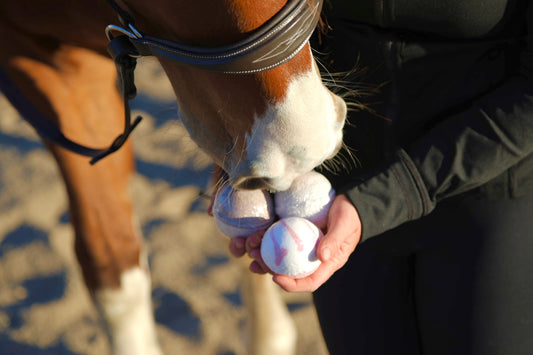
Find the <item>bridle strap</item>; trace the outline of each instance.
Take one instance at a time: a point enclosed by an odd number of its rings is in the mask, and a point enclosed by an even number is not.
[[[114,61],[117,69],[118,78],[122,100],[124,104],[124,121],[125,123],[123,133],[116,138],[108,149],[102,151],[91,159],[90,163],[94,164],[105,157],[115,152],[122,147],[135,127],[140,123],[143,117],[139,116],[131,123],[131,114],[129,100],[133,99],[136,95],[136,88],[134,82],[134,72],[136,65],[136,58],[132,56],[132,50],[131,45],[126,36],[120,36],[113,39],[108,45],[107,49]]]
[[[117,150],[122,146],[133,129],[141,121],[139,116],[132,125],[129,121],[130,114],[127,100],[125,100],[126,112],[125,111],[126,121],[124,132],[113,142],[109,148],[92,148],[76,142],[65,136],[59,128],[44,115],[29,101],[12,81],[4,71],[0,68],[0,88],[3,94],[8,98],[11,103],[24,118],[37,132],[44,140],[52,142],[70,151],[83,156],[91,157],[90,163],[93,164],[108,155]]]
[[[323,0],[289,0],[285,6],[273,17],[244,40],[226,46],[210,47],[192,46],[163,39],[144,34],[137,30],[132,22],[123,23],[126,28],[111,25],[105,30],[112,41],[111,32],[116,31],[126,34],[140,56],[148,56],[153,55],[166,58],[183,65],[192,66],[205,70],[233,74],[242,74],[253,73],[268,70],[280,65],[291,59],[306,44],[318,22]],[[123,22],[125,17],[132,18],[121,8],[119,14]],[[114,0],[107,0],[115,8],[119,7]]]
[[[0,89],[10,102],[26,121],[32,125],[39,135],[45,140],[53,142],[66,149],[81,155],[93,157],[103,152],[103,150],[91,148],[77,143],[65,137],[59,128],[39,111],[24,95],[0,67]]]
[[[122,24],[127,26],[127,24],[134,24],[134,20],[132,16],[126,11],[114,0],[107,0],[108,3],[118,15],[119,19]]]

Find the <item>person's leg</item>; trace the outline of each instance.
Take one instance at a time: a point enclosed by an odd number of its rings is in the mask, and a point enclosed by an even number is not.
[[[424,246],[417,254],[415,260],[415,300],[423,353],[434,355],[477,355],[524,355],[533,353],[533,229],[533,196],[496,202],[468,199],[447,204],[426,219],[416,232],[419,244]]]
[[[332,355],[347,354],[386,355],[414,355],[418,354],[418,338],[412,302],[411,278],[412,272],[412,260],[410,256],[384,254],[377,238],[359,245],[347,264],[340,270],[325,284],[314,293],[314,299],[322,330],[329,350]]]
[[[430,215],[418,221],[409,223],[359,245],[346,266],[340,270],[314,294],[315,302],[325,339],[332,354],[387,354],[418,353],[417,345],[421,346],[420,353],[435,355],[441,354],[496,355],[530,354],[533,349],[533,248],[533,232],[529,226],[533,216],[533,196],[519,199],[494,202],[464,198],[443,203]]]

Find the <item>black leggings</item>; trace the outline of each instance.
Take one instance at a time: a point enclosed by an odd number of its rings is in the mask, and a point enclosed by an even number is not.
[[[533,195],[523,198],[500,201],[479,200],[469,197],[443,203],[431,214],[420,220],[408,223],[394,230],[360,244],[346,265],[313,295],[324,336],[331,354],[378,355],[418,355],[532,355],[533,349]]]

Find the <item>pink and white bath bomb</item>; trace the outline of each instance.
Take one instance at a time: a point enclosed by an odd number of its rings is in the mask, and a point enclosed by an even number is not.
[[[297,178],[296,178],[288,190],[282,191],[275,194],[275,209],[276,213],[280,218],[284,218],[296,216],[305,218],[311,221],[321,229],[325,228],[328,220],[328,212],[332,202],[335,197],[335,192],[327,178],[318,172],[312,171]]]
[[[268,192],[260,190],[235,190],[228,183],[218,191],[213,207],[213,214],[217,225],[220,231],[225,235],[231,238],[239,236],[246,237],[251,234],[266,229],[273,223],[275,216],[272,197]]]
[[[316,254],[316,246],[318,241],[323,235],[321,231],[312,223],[304,218],[296,217],[289,217],[278,221],[271,226],[265,233],[262,240],[260,252],[264,262],[274,273],[286,275],[295,278],[302,278],[311,274],[318,268],[321,263]]]

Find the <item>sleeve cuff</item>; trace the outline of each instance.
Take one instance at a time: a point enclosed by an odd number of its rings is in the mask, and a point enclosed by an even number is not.
[[[416,167],[407,153],[403,150],[399,150],[394,161],[384,169],[376,172],[355,185],[347,186],[339,192],[345,194],[354,205],[358,212],[362,223],[362,241],[394,228],[408,221],[414,220],[428,214],[434,208],[435,203],[431,201]]]

